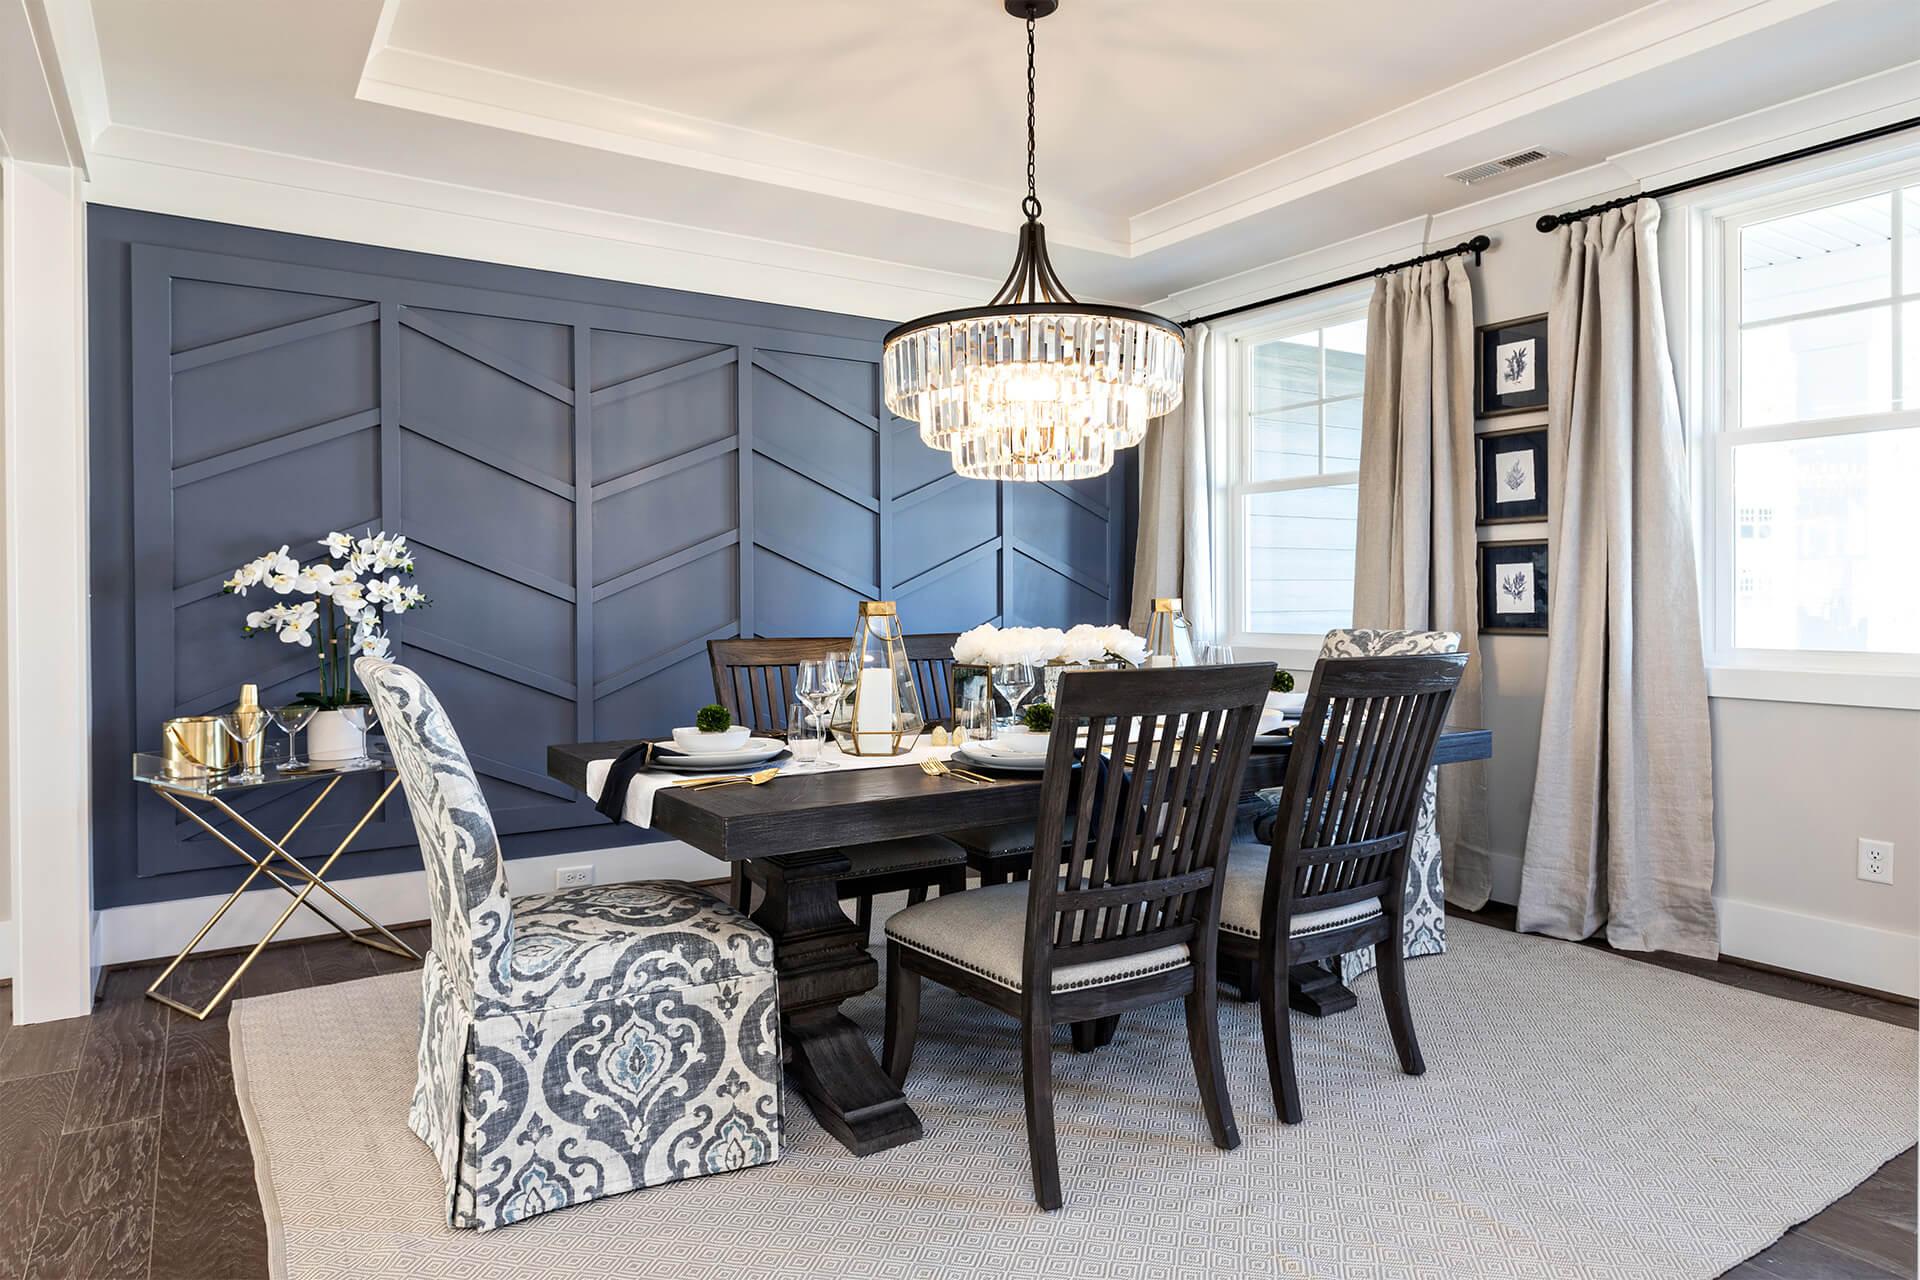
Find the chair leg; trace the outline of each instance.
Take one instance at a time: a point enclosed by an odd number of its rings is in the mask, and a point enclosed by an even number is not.
[[[1009,877],[1007,873],[991,861],[984,861],[979,870],[981,887],[989,887],[1008,882]]]
[[[1185,1000],[1186,1018],[1190,1051],[1206,1115],[1215,1145],[1222,1150],[1234,1150],[1240,1143],[1223,1068],[1217,1011],[1217,989],[1211,976],[1198,983]]]
[[[734,907],[743,913],[748,913],[750,908],[751,881],[747,874],[746,863],[742,861],[736,861],[731,864],[730,877],[731,902]]]
[[[1303,1117],[1292,1049],[1288,987],[1289,966],[1285,963],[1284,953],[1273,955],[1263,950],[1258,976],[1261,1018],[1271,1086],[1276,1108],[1285,1124],[1299,1123]]]
[[[888,947],[887,985],[883,1057],[884,1068],[896,1087],[903,1086],[911,1064],[916,1043],[922,982],[921,976],[903,966],[897,945]]]
[[[928,890],[925,885],[911,887],[908,892],[907,902],[909,906],[918,905],[925,902],[928,897]]]
[[[873,911],[873,897],[868,894],[858,895],[855,921],[861,937],[863,946],[871,941],[871,935]]]
[[[1406,986],[1404,945],[1397,935],[1376,947],[1379,973],[1378,981],[1392,1038],[1404,1073],[1418,1077],[1424,1073],[1424,1064],[1415,1033]]]
[[[1023,1022],[1023,1067],[1028,1133],[1036,1203],[1043,1209],[1056,1210],[1062,1205],[1054,1115],[1051,1061],[1051,1024],[1029,1010]]]

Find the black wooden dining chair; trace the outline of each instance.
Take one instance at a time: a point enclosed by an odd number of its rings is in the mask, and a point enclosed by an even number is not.
[[[1216,1007],[1215,951],[1224,859],[1239,786],[1274,668],[1271,663],[1146,671],[1070,673],[1062,677],[1040,802],[1036,851],[1029,880],[987,887],[909,907],[889,918],[885,1065],[896,1084],[904,1084],[915,1045],[922,977],[1020,1018],[1029,1140],[1036,1200],[1046,1210],[1062,1205],[1053,1109],[1051,1042],[1055,1023],[1088,1023],[1175,999],[1184,999],[1190,1053],[1212,1139],[1223,1150],[1239,1145],[1221,1062]],[[1056,857],[1070,815],[1075,829],[1064,873]],[[1075,740],[1085,733],[1084,763]]]
[[[797,700],[794,690],[800,661],[849,650],[847,638],[734,638],[708,641],[716,698],[739,723],[750,725],[757,733],[785,732],[787,708]],[[945,893],[964,890],[967,870],[965,850],[938,834],[850,845],[843,850],[852,865],[849,874],[837,882],[840,898],[856,900],[856,921],[864,936],[871,929],[873,897],[878,894],[907,891],[910,903],[924,901],[930,888]],[[906,636],[908,658],[924,701],[933,674],[923,672],[927,653],[944,654],[949,664],[954,635]],[[746,861],[731,863],[732,904],[744,912],[750,906],[751,882]]]
[[[1292,747],[1271,844],[1239,843],[1229,851],[1222,899],[1219,950],[1222,962],[1250,965],[1255,974],[1273,1097],[1283,1121],[1297,1124],[1303,1116],[1292,1051],[1287,979],[1292,966],[1375,946],[1385,1013],[1401,1067],[1410,1076],[1424,1073],[1405,983],[1404,909],[1412,834],[1424,784],[1447,713],[1470,655],[1452,653],[1368,658],[1322,658],[1317,664]]]

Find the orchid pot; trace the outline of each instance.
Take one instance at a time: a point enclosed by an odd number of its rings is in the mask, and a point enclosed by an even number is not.
[[[354,707],[343,709],[325,709],[316,713],[306,726],[306,752],[310,760],[335,762],[362,759],[366,754],[366,721],[363,708]]]

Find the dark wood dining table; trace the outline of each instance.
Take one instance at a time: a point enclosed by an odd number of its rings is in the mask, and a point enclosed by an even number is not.
[[[746,861],[763,891],[751,916],[773,937],[790,1076],[822,1125],[855,1154],[872,1154],[922,1137],[921,1121],[880,1067],[864,1031],[841,1012],[841,1004],[878,986],[878,966],[862,930],[840,905],[835,883],[851,869],[844,848],[862,843],[1033,819],[1039,807],[1040,776],[1011,776],[990,786],[967,785],[908,766],[785,775],[773,785],[662,789],[654,796],[651,827],[727,862]],[[590,764],[618,756],[638,740],[550,745],[547,771],[553,777],[585,792]],[[1294,1005],[1318,1014],[1349,1006],[1354,1000],[1333,974],[1317,968],[1294,976]],[[1290,749],[1285,738],[1261,740],[1242,779],[1243,795],[1282,784]],[[1444,732],[1435,751],[1437,765],[1489,758],[1493,747],[1489,730]]]

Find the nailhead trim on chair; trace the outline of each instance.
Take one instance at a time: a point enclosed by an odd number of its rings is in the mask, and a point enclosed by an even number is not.
[[[927,946],[899,938],[889,930],[887,936],[890,944],[903,946],[932,956],[1009,990],[1020,991],[1020,987],[985,969],[961,958]],[[1177,961],[1113,974],[1099,979],[1065,984],[1050,988],[1055,992],[1077,990],[1112,984],[1170,971],[1191,965],[1190,955]]]
[[[1289,930],[1289,937],[1310,937],[1351,927],[1355,925],[1376,919],[1385,913],[1377,907],[1372,910],[1348,919],[1339,919],[1319,923],[1314,926],[1297,932]],[[1257,940],[1261,936],[1258,930],[1249,931],[1237,928],[1223,920],[1221,924],[1222,931]]]

